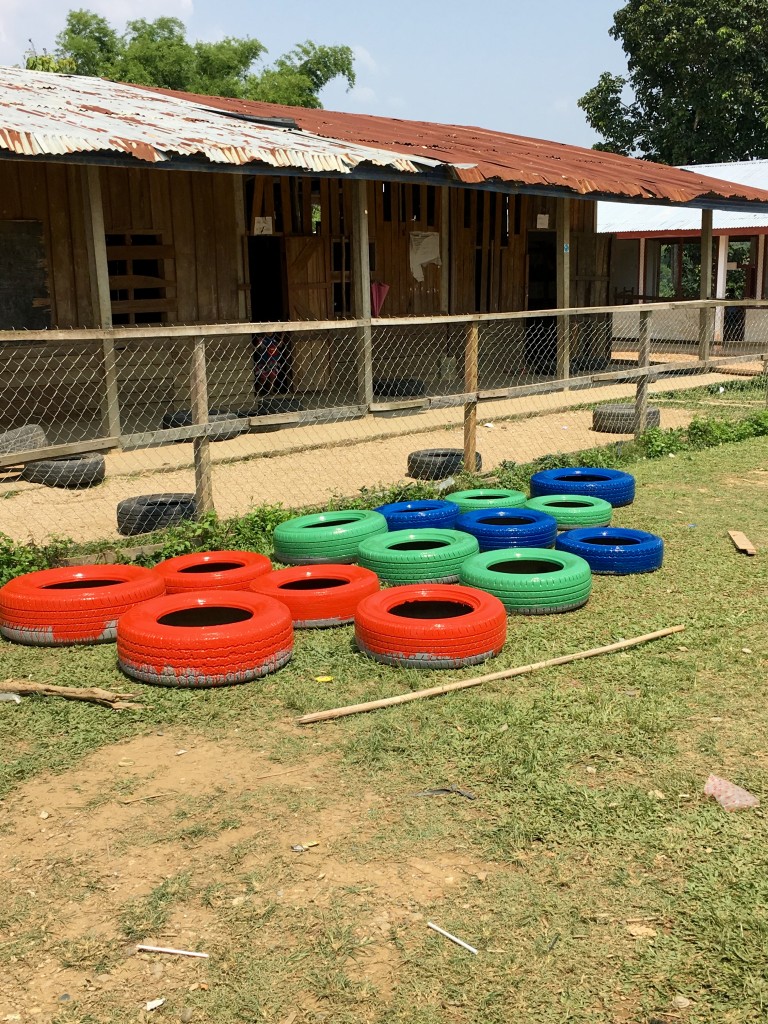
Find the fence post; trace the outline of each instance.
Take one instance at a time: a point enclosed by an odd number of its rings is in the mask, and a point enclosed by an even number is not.
[[[367,206],[368,196],[367,190],[368,186],[366,180],[352,180],[351,185],[353,190],[351,257],[353,308],[355,318],[368,321],[365,325],[356,329],[358,378],[357,387],[357,401],[368,408],[373,401],[373,390],[371,304],[368,214]]]
[[[709,300],[712,296],[712,239],[713,211],[704,209],[701,214],[700,283],[700,299]],[[700,310],[698,344],[698,360],[706,362],[710,356],[713,329],[713,320],[710,308],[704,307]]]
[[[637,378],[633,431],[636,439],[646,430],[647,420],[648,388],[648,374]],[[651,310],[640,310],[638,358],[638,366],[643,367],[650,367]]]
[[[561,309],[570,307],[570,198],[557,200],[557,243],[556,264],[557,306]],[[557,317],[557,359],[556,372],[558,380],[567,380],[570,375],[570,332],[571,325],[570,316],[562,314]]]
[[[478,322],[474,321],[467,325],[465,341],[464,374],[464,389],[465,393],[472,396],[465,399],[464,412],[464,471],[475,473],[476,452],[477,402],[479,347],[479,327]]]
[[[106,329],[112,329],[112,315],[100,176],[99,167],[89,166],[82,169],[82,187],[86,245],[89,268],[92,314],[97,326]],[[118,385],[118,375],[114,339],[110,337],[102,340],[102,348],[105,391],[102,401],[102,415],[107,436],[119,437],[121,432]]]
[[[192,344],[190,382],[192,420],[194,424],[205,424],[209,421],[205,337],[195,337]],[[195,495],[198,514],[214,511],[210,446],[209,437],[194,437],[193,442],[193,452],[195,476]]]

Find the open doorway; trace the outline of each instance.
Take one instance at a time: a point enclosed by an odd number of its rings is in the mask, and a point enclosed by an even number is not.
[[[528,310],[553,309],[557,304],[557,284],[556,231],[540,231],[528,233],[526,265],[527,269],[526,289]],[[529,373],[538,376],[550,376],[556,373],[557,332],[556,317],[534,317],[526,320],[525,345],[525,361]]]
[[[273,236],[249,236],[248,249],[252,320],[256,322],[278,322],[286,319],[284,250],[282,238]],[[271,395],[282,395],[291,391],[293,375],[290,342],[287,336],[281,333],[256,335],[252,337],[253,353],[254,394],[258,398]]]

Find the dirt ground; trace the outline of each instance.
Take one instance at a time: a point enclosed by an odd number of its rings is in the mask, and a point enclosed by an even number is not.
[[[211,445],[215,508],[223,516],[243,514],[260,502],[296,506],[322,502],[335,495],[352,495],[362,488],[404,480],[408,453],[419,448],[463,447],[462,409],[454,408],[407,416],[373,418],[293,428],[265,434],[250,434]],[[139,451],[109,453],[105,483],[89,490],[69,491],[23,482],[13,473],[0,474],[0,531],[19,541],[41,541],[55,534],[83,542],[117,538],[115,507],[120,500],[137,495],[164,492],[194,492],[195,486],[191,444],[180,444]],[[478,408],[478,446],[486,471],[504,460],[524,462],[549,453],[574,451],[626,439],[626,435],[598,434],[591,430],[591,411],[572,408],[592,401],[630,400],[635,389],[630,385],[615,386],[486,403]],[[649,390],[671,391],[728,380],[719,373],[699,377],[660,381]],[[662,427],[684,426],[692,418],[685,410],[663,410]],[[525,416],[508,422],[498,422],[511,416]]]
[[[209,985],[209,960],[137,952],[135,942],[208,952],[220,959],[233,918],[258,916],[268,905],[325,908],[342,892],[361,905],[357,916],[355,972],[385,994],[391,985],[396,950],[389,938],[395,924],[424,927],[429,904],[471,878],[485,878],[492,865],[474,862],[462,853],[432,855],[425,845],[422,857],[366,859],[365,842],[387,813],[387,799],[370,793],[346,794],[332,757],[307,757],[298,768],[287,768],[231,741],[217,743],[160,732],[104,748],[64,775],[39,779],[16,790],[1,805],[0,875],[8,886],[0,913],[0,931],[9,955],[2,967],[0,1020],[50,1022],[65,1009],[76,1016],[65,1019],[109,1019],[110,1007],[143,1017],[144,1004],[162,997],[176,1013],[190,1002],[202,1013]],[[250,938],[255,956],[268,954],[269,936],[255,928]],[[151,918],[159,904],[158,892],[168,895],[167,917]],[[290,847],[312,841],[319,845],[297,855]],[[335,793],[331,804],[318,796]]]

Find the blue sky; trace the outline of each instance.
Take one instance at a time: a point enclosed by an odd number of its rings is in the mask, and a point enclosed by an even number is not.
[[[263,42],[273,57],[308,38],[317,42],[350,44],[357,54],[358,85],[351,91],[333,83],[321,98],[327,108],[407,118],[478,125],[520,134],[589,146],[596,139],[575,102],[605,69],[619,73],[625,68],[621,46],[608,36],[613,14],[622,0],[539,0],[480,0],[476,3],[453,0],[388,0],[380,5],[364,0],[278,0],[268,3],[245,0],[89,0],[0,0],[0,64],[19,63],[31,37],[37,49],[51,48],[69,7],[81,5],[100,12],[121,28],[127,18],[174,15],[186,22],[189,38],[212,39],[228,35],[254,35]]]

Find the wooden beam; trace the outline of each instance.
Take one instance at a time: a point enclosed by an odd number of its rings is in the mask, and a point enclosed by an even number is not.
[[[713,210],[702,210],[701,215],[700,284],[700,299],[707,300],[712,297],[712,234]],[[710,353],[713,330],[712,316],[709,309],[703,308],[700,313],[698,347],[699,359],[706,362]]]
[[[649,377],[647,374],[638,378],[636,388],[635,410],[633,431],[636,439],[646,430],[647,422],[648,388]],[[640,315],[638,365],[645,368],[650,367],[651,311],[644,310]]]
[[[439,188],[440,204],[440,256],[441,260],[440,275],[440,312],[445,315],[450,313],[450,281],[451,259],[450,228],[450,191],[446,185]]]
[[[757,240],[756,282],[755,291],[755,299],[760,301],[763,297],[764,291],[765,265],[766,241],[766,235],[758,235]]]
[[[558,199],[556,212],[557,234],[556,270],[557,278],[557,305],[561,308],[568,308],[570,304],[570,217],[571,203],[570,199]],[[559,379],[564,380],[570,376],[570,315],[560,315],[557,322],[557,365],[556,374]]]
[[[112,311],[100,174],[100,169],[94,165],[82,168],[81,177],[85,223],[86,246],[92,301],[92,319],[95,327],[108,330],[112,328]],[[102,402],[103,427],[106,435],[119,436],[121,429],[119,405],[118,374],[114,338],[107,336],[102,339],[103,368],[105,389]]]
[[[192,420],[194,424],[207,424],[209,416],[205,344],[205,338],[199,336],[194,338],[192,346],[190,379]],[[214,511],[210,447],[210,440],[206,436],[193,438],[193,454],[195,474],[195,492],[197,513],[202,514]]]
[[[736,548],[741,552],[749,556],[755,556],[757,551],[753,544],[743,532],[739,531],[729,530],[728,533]]]
[[[120,437],[105,437],[99,439],[69,443],[21,452],[0,455],[0,470],[23,465],[32,462],[90,453],[106,452],[120,447]]]
[[[718,237],[718,244],[715,291],[715,298],[725,298],[726,292],[729,238],[726,234]],[[725,306],[718,306],[715,311],[713,336],[716,343],[722,343],[724,338]]]
[[[642,236],[639,240],[638,267],[638,295],[641,296],[645,295],[646,269],[646,239]]]
[[[475,473],[476,451],[477,403],[479,348],[479,326],[475,321],[467,325],[465,341],[464,376],[464,390],[473,396],[464,405],[464,472]]]
[[[358,402],[367,406],[373,401],[373,374],[371,308],[368,213],[367,204],[368,195],[367,182],[355,179],[347,184],[352,190],[352,218],[351,263],[353,315],[364,323],[356,329],[358,382],[357,391]]]

